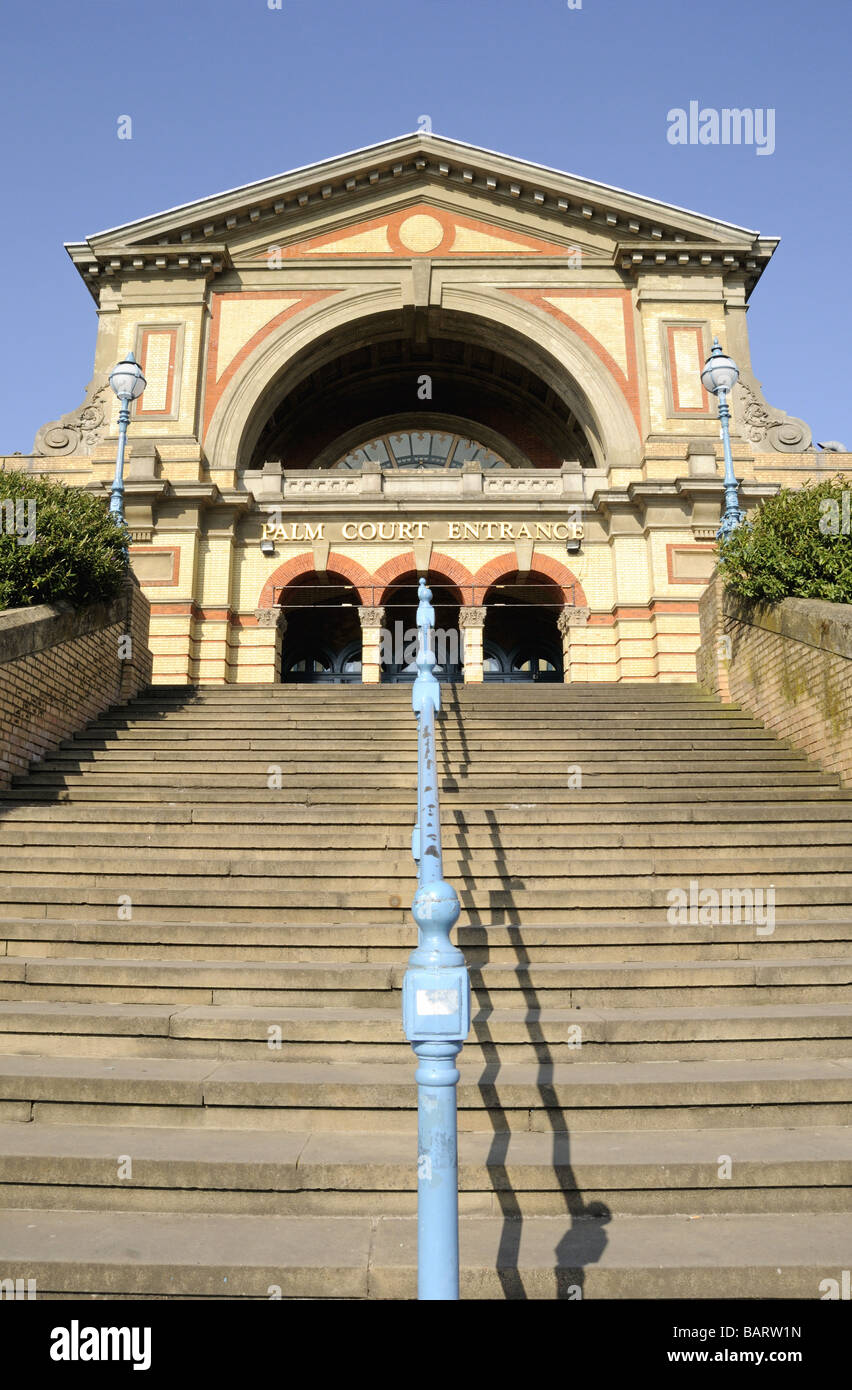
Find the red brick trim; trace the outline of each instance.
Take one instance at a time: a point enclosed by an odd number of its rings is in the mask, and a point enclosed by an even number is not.
[[[214,291],[212,297],[212,310],[210,334],[207,351],[203,432],[205,437],[216,407],[229,383],[251,352],[283,323],[298,313],[324,299],[342,291],[336,290],[303,291],[296,303],[289,302],[285,308],[260,328],[239,350],[221,375],[217,377],[219,332],[222,300],[245,299],[293,299],[293,292],[282,288],[268,291]]]
[[[640,435],[642,431],[638,386],[636,347],[630,291],[611,289],[569,288],[561,285],[545,289],[526,289],[510,288],[503,291],[523,299],[569,325],[572,330],[595,354],[613,378],[627,401]],[[625,332],[625,346],[628,369],[627,376],[600,342],[581,324],[565,311],[548,302],[546,296],[557,294],[561,296],[586,298],[595,297],[617,298],[621,300]]]
[[[188,616],[193,617],[197,615],[198,609],[194,601],[176,600],[171,602],[151,603],[150,610],[152,616]]]
[[[333,258],[397,257],[438,256],[487,257],[538,254],[550,256],[571,254],[577,248],[560,244],[446,210],[426,202],[417,202],[389,215],[385,213],[367,220],[358,220],[345,226],[296,241],[281,249],[282,258],[322,257]],[[400,228],[407,219],[417,215],[426,215],[439,223],[443,231],[442,240],[432,249],[418,252],[405,245],[400,235]],[[330,252],[323,251],[325,246],[380,229],[386,230],[389,251],[372,251],[337,249]],[[456,232],[458,228],[474,231],[506,242],[505,251],[455,250]],[[266,258],[269,251],[263,250],[254,259]]]
[[[699,609],[698,600],[662,600],[650,599],[646,605],[616,606],[611,613],[592,613],[589,620],[589,626],[610,627],[622,622],[645,621],[660,614],[697,614]],[[692,637],[693,633],[674,633],[666,635],[676,635]]]
[[[393,582],[407,574],[417,574],[414,552],[410,551],[394,557],[383,563],[371,578],[377,595],[374,601],[377,607],[383,603]],[[442,553],[433,551],[430,557],[428,571],[430,576],[443,578],[460,589],[459,601],[464,602],[464,588],[470,586],[473,581],[469,570],[459,561]]]
[[[274,602],[275,591],[285,587],[304,574],[315,572],[315,564],[312,552],[303,552],[281,565],[265,580],[256,608],[269,608]],[[369,573],[356,561],[338,552],[331,551],[328,557],[326,573],[338,575],[350,581],[357,588],[362,604],[369,605],[372,601],[370,595],[373,582]]]
[[[666,327],[666,345],[668,361],[669,379],[671,386],[672,409],[674,416],[706,416],[711,410],[709,396],[702,382],[701,389],[703,404],[697,407],[687,407],[680,404],[677,362],[674,346],[674,333],[684,333],[693,332],[697,338],[699,362],[703,362],[706,353],[704,334],[704,326],[696,323],[668,323]]]
[[[167,367],[166,400],[162,407],[155,409],[147,409],[145,403],[145,393],[134,404],[134,416],[138,419],[167,419],[173,415],[174,407],[175,369],[179,328],[169,325],[159,326],[151,324],[140,328],[139,364],[144,376],[148,375],[147,367],[148,341],[151,335],[165,335],[171,337]]]
[[[583,607],[589,606],[583,586],[570,569],[561,562],[548,556],[535,553],[529,578],[538,575],[558,585],[564,592],[564,602]],[[479,603],[487,588],[502,578],[518,572],[516,552],[508,552],[484,564],[473,577],[474,588],[480,592]]]

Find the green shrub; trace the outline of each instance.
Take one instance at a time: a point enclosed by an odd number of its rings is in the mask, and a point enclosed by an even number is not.
[[[84,491],[33,474],[0,470],[0,610],[65,600],[77,605],[112,599],[118,591],[126,572],[123,548],[127,535],[114,522],[102,499]]]
[[[809,598],[842,603],[852,603],[852,538],[850,520],[852,481],[838,477],[794,490],[784,489],[763,503],[747,523],[737,528],[727,542],[720,543],[718,567],[727,586],[747,599],[773,603],[787,597]]]

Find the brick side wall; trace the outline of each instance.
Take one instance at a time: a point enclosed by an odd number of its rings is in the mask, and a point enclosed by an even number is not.
[[[740,706],[829,771],[837,773],[845,786],[852,786],[852,606],[791,598],[771,606],[750,605],[724,588],[719,576],[715,574],[699,603],[702,642],[697,655],[697,677],[701,686]]]
[[[75,610],[69,603],[0,612],[0,790],[9,786],[13,776],[25,773],[31,762],[40,759],[111,706],[125,702],[150,683],[152,660],[148,645],[149,604],[132,574],[114,601]]]

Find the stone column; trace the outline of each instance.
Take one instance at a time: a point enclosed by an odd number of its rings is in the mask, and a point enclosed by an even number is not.
[[[562,640],[563,662],[563,677],[564,683],[571,683],[572,647],[572,632],[578,628],[587,625],[590,615],[590,608],[566,605],[557,616],[557,624]]]
[[[459,608],[459,626],[463,644],[462,658],[464,665],[464,683],[483,683],[483,636],[486,607],[467,606]]]
[[[252,640],[241,642],[239,650],[238,679],[248,682],[263,682],[276,683],[281,679],[283,640],[288,624],[282,606],[275,605],[269,608],[256,610],[257,627],[248,630],[252,635]]]
[[[362,631],[362,684],[376,684],[380,682],[381,674],[381,636],[385,618],[385,611],[383,607],[360,607],[359,614]]]

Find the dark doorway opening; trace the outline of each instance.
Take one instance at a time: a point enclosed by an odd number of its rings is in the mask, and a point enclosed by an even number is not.
[[[282,645],[282,681],[286,683],[304,683],[351,684],[361,682],[362,648],[358,595],[349,584],[321,583],[318,575],[307,575],[283,589],[279,601],[284,605],[287,626]]]
[[[543,575],[507,575],[485,593],[486,616],[483,638],[483,678],[485,682],[561,682],[563,678],[562,644],[556,620],[565,603],[562,589]]]
[[[382,604],[385,614],[381,659],[381,683],[413,682],[417,674],[416,660],[417,644],[416,612],[418,604],[416,577],[406,576],[385,594]],[[456,683],[463,679],[462,652],[459,624],[460,594],[455,587],[435,577],[427,580],[433,594],[432,602],[435,612],[435,677],[443,683]]]

